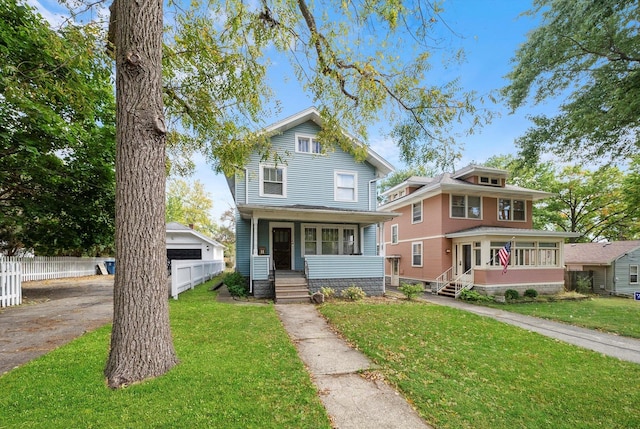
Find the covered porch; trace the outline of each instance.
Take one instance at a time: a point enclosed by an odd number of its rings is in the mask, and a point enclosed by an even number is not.
[[[279,272],[298,272],[306,278],[308,293],[313,293],[323,287],[331,287],[339,291],[354,284],[363,288],[368,295],[380,295],[384,293],[384,246],[378,247],[378,236],[383,233],[384,221],[396,217],[396,213],[382,213],[371,211],[355,211],[323,207],[301,206],[277,206],[239,205],[238,209],[241,219],[249,224],[250,240],[249,255],[250,265],[250,291],[255,297],[275,298],[275,285]]]

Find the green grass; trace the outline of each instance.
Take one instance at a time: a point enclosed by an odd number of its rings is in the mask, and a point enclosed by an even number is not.
[[[637,376],[640,366],[610,358],[490,319],[447,307],[418,303],[385,304],[368,302],[354,303],[337,303],[324,304],[320,310],[336,328],[380,367],[379,372],[405,395],[427,422],[438,428],[609,428],[640,428],[640,383]]]
[[[640,302],[624,298],[594,297],[584,300],[560,300],[553,302],[537,302],[506,304],[479,303],[504,310],[537,317],[564,322],[583,327],[604,331],[635,338],[640,338]]]
[[[171,322],[175,347],[182,363],[163,376],[122,390],[112,391],[105,386],[103,371],[108,352],[110,328],[104,327],[0,377],[0,428],[295,428],[330,428],[329,420],[306,371],[271,305],[253,306],[223,304],[215,302],[215,294],[207,290],[210,285],[206,284],[180,295],[179,301],[171,301]]]

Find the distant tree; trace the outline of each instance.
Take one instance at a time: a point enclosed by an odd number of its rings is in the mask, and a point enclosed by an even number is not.
[[[510,84],[502,90],[509,106],[513,111],[529,102],[531,93],[533,103],[540,103],[556,97],[563,97],[557,116],[538,115],[531,118],[535,126],[516,141],[527,160],[537,161],[542,152],[550,151],[566,160],[598,160],[605,159],[624,160],[638,152],[640,119],[640,33],[640,3],[636,0],[603,1],[599,0],[534,0],[534,8],[527,14],[541,18],[543,24],[528,35],[527,41],[516,52],[513,69],[508,75]]]
[[[80,27],[67,25],[56,32],[31,6],[12,0],[0,0],[0,250],[9,255],[23,248],[34,249],[39,255],[54,255],[113,254],[115,177],[114,172],[115,126],[114,118],[115,106],[109,59],[104,55],[99,29],[92,25]]]
[[[168,180],[168,185],[166,195],[166,222],[177,222],[187,225],[194,225],[194,229],[212,237],[214,236],[217,230],[217,225],[210,215],[213,208],[213,201],[210,194],[204,189],[204,185],[200,181],[196,180],[190,183],[183,179],[179,178],[173,178]]]
[[[233,208],[229,208],[222,214],[216,231],[214,237],[217,241],[224,245],[225,249],[225,255],[231,260],[235,260],[235,224],[236,226],[235,211]]]
[[[390,175],[380,181],[378,188],[379,194],[398,185],[413,176],[426,177],[432,177],[436,175],[437,168],[433,167],[430,167],[426,165],[415,165],[402,170],[395,171]]]

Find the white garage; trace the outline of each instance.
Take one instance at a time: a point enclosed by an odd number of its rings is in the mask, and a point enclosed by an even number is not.
[[[175,222],[171,222],[166,225],[166,239],[167,259],[169,265],[171,260],[224,260],[224,249],[223,245],[188,226]]]

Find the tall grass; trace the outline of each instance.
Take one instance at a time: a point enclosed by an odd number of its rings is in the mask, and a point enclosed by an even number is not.
[[[180,364],[164,376],[116,391],[109,390],[104,383],[103,370],[108,352],[110,330],[108,326],[83,336],[73,342],[5,375],[0,378],[0,428],[285,428],[330,428],[329,420],[306,371],[271,305],[245,306],[218,303],[206,284],[180,295],[179,301],[171,301],[171,325]]]

